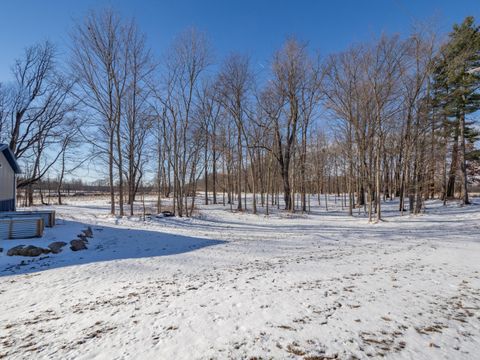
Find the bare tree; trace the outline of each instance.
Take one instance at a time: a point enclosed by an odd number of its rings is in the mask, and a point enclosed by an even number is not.
[[[17,60],[13,68],[14,81],[8,90],[0,86],[0,136],[6,140],[19,161],[22,163],[23,173],[18,183],[18,187],[26,187],[28,204],[33,204],[33,185],[42,179],[57,161],[64,150],[61,139],[62,127],[67,118],[75,109],[75,103],[70,101],[69,97],[73,82],[60,73],[56,67],[55,60],[55,47],[48,42],[26,48],[23,58]]]
[[[274,152],[278,164],[283,185],[283,193],[286,210],[294,211],[291,178],[291,165],[298,143],[298,132],[301,128],[302,137],[300,150],[301,156],[302,188],[304,180],[306,155],[306,140],[308,132],[308,126],[318,103],[321,74],[319,63],[312,61],[307,52],[306,46],[291,38],[284,44],[283,48],[274,55],[272,66],[272,79],[267,90],[269,102],[268,111],[275,140]],[[303,196],[304,204],[306,204],[305,197]]]
[[[201,82],[201,76],[210,64],[210,54],[209,45],[205,35],[194,29],[190,29],[178,36],[171,48],[165,63],[165,74],[155,95],[158,104],[157,108],[158,120],[163,122],[164,140],[168,149],[168,161],[173,171],[174,203],[174,211],[180,216],[189,215],[188,198],[189,193],[187,188],[188,182],[197,178],[197,170],[196,163],[199,149],[198,144],[200,138],[196,136],[196,132],[200,131],[195,114],[198,101],[197,96]],[[192,143],[191,139],[199,140]],[[194,202],[195,192],[193,196],[192,203]]]
[[[198,95],[199,102],[197,112],[198,110],[197,116],[201,122],[201,126],[204,139],[204,175],[205,197],[205,204],[208,205],[209,201],[208,192],[209,188],[208,184],[209,178],[209,164],[211,161],[212,176],[213,203],[217,204],[217,171],[218,151],[217,134],[219,122],[221,119],[221,107],[216,98],[215,89],[213,82],[206,82],[202,87]]]
[[[87,108],[91,118],[89,129],[91,133],[84,133],[85,139],[91,143],[99,153],[107,158],[110,191],[111,213],[115,215],[115,164],[117,168],[117,172],[119,187],[119,197],[120,215],[123,215],[123,162],[120,139],[122,108],[122,102],[126,90],[129,65],[127,59],[129,41],[128,37],[134,32],[134,23],[124,24],[116,13],[111,10],[105,10],[99,13],[91,13],[85,18],[84,22],[77,25],[72,35],[72,51],[71,62],[72,72],[77,78],[76,96],[83,105]]]
[[[128,185],[128,203],[130,207],[130,215],[133,215],[134,209],[134,203],[138,189],[143,177],[144,167],[147,160],[146,157],[149,133],[153,126],[154,119],[148,102],[151,93],[149,85],[155,67],[150,52],[146,47],[144,35],[140,34],[134,23],[129,29],[126,39],[127,43],[125,47],[126,65],[128,69],[127,74],[127,83],[124,95],[125,99],[122,103],[123,109],[121,129],[121,141],[123,145],[124,157],[127,163],[125,175]]]
[[[252,82],[253,80],[248,57],[240,54],[233,54],[226,59],[223,64],[218,77],[217,86],[217,90],[218,100],[222,105],[234,121],[237,129],[237,202],[237,210],[243,211],[242,200],[242,183],[244,158],[243,151],[243,142],[248,140],[246,130],[248,99],[249,93],[252,88]],[[247,149],[249,144],[246,144]]]

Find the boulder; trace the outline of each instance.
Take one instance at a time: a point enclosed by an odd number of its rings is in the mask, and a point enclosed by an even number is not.
[[[81,240],[87,243],[88,243],[88,239],[86,235],[82,233],[80,234],[78,234],[77,237]]]
[[[166,211],[162,211],[163,216],[166,217],[173,217],[176,215],[172,212],[167,210]]]
[[[65,242],[59,241],[55,241],[57,242],[52,242],[52,243],[48,245],[48,247],[51,251],[52,253],[57,254],[61,252],[63,247],[67,245],[67,243]]]
[[[93,236],[93,231],[91,227],[89,226],[88,225],[87,229],[83,230],[82,231],[87,238],[92,238]]]
[[[44,254],[50,253],[51,251],[50,249],[46,249],[39,247],[31,245],[28,246],[20,245],[10,249],[7,253],[8,256],[20,256],[35,257]]]
[[[8,256],[16,256],[20,255],[19,252],[20,250],[24,248],[25,245],[18,245],[8,250],[7,253]]]
[[[72,251],[76,251],[85,250],[87,249],[86,242],[86,241],[80,239],[77,239],[70,241],[70,248]]]
[[[21,250],[21,251],[23,254],[23,256],[27,256],[32,257],[38,256],[42,254],[47,254],[51,252],[51,250],[31,245],[29,245]]]

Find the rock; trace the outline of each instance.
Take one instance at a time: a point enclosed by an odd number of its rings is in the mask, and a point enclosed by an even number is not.
[[[163,216],[166,217],[173,217],[176,215],[173,212],[169,211],[165,210],[167,211],[162,211]]]
[[[72,251],[87,250],[86,241],[80,239],[76,239],[71,241],[70,242],[70,248]]]
[[[88,243],[88,240],[86,235],[82,233],[80,234],[78,234],[77,237],[81,240],[87,243]]]
[[[51,250],[31,245],[29,245],[21,250],[21,251],[23,254],[23,256],[27,256],[32,257],[38,256],[42,254],[47,254],[51,252]]]
[[[58,241],[56,242],[52,242],[52,243],[48,245],[48,247],[51,251],[52,253],[57,254],[61,252],[63,247],[67,245],[67,243],[65,242]]]
[[[42,254],[46,254],[51,252],[51,250],[31,245],[25,247],[24,245],[20,245],[10,249],[7,253],[8,256],[22,256],[33,257],[38,256]]]
[[[7,253],[8,256],[16,256],[20,255],[19,252],[20,250],[24,248],[25,245],[18,245],[8,250]]]
[[[86,230],[82,230],[82,231],[85,235],[88,238],[92,238],[93,236],[93,231],[91,227],[89,225]]]

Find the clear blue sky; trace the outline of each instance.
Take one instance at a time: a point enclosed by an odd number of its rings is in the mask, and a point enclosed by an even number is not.
[[[218,59],[233,51],[245,52],[251,55],[257,63],[267,62],[273,51],[278,48],[287,36],[294,35],[326,54],[344,49],[351,43],[368,39],[382,32],[406,34],[414,21],[433,20],[440,32],[447,33],[454,22],[460,22],[466,15],[472,15],[480,20],[480,5],[478,0],[331,0],[327,1],[299,0],[141,0],[134,1],[114,0],[1,0],[0,5],[0,81],[10,79],[10,68],[15,58],[19,57],[26,46],[48,39],[55,43],[62,54],[67,53],[69,34],[72,24],[82,19],[88,10],[112,6],[124,16],[134,16],[147,37],[150,45],[156,54],[161,54],[177,33],[188,27],[194,26],[206,32],[210,38]]]

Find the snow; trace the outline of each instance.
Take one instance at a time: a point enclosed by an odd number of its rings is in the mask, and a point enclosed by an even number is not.
[[[480,346],[480,202],[466,208],[453,204],[445,207],[438,201],[428,202],[427,214],[398,216],[396,201],[384,205],[385,221],[369,225],[363,213],[351,217],[330,199],[329,210],[313,205],[311,214],[286,214],[275,210],[273,216],[233,213],[221,205],[200,206],[194,218],[116,218],[108,215],[109,205],[105,199],[67,199],[68,205],[55,207],[60,218],[55,228],[47,229],[43,239],[1,241],[0,262],[0,358],[71,359],[189,359],[260,358],[363,359],[382,356],[393,359],[477,359]],[[47,245],[53,241],[70,241],[89,224],[95,233],[87,251],[72,252],[66,247],[61,254],[35,259],[5,256],[8,249],[19,244]]]

